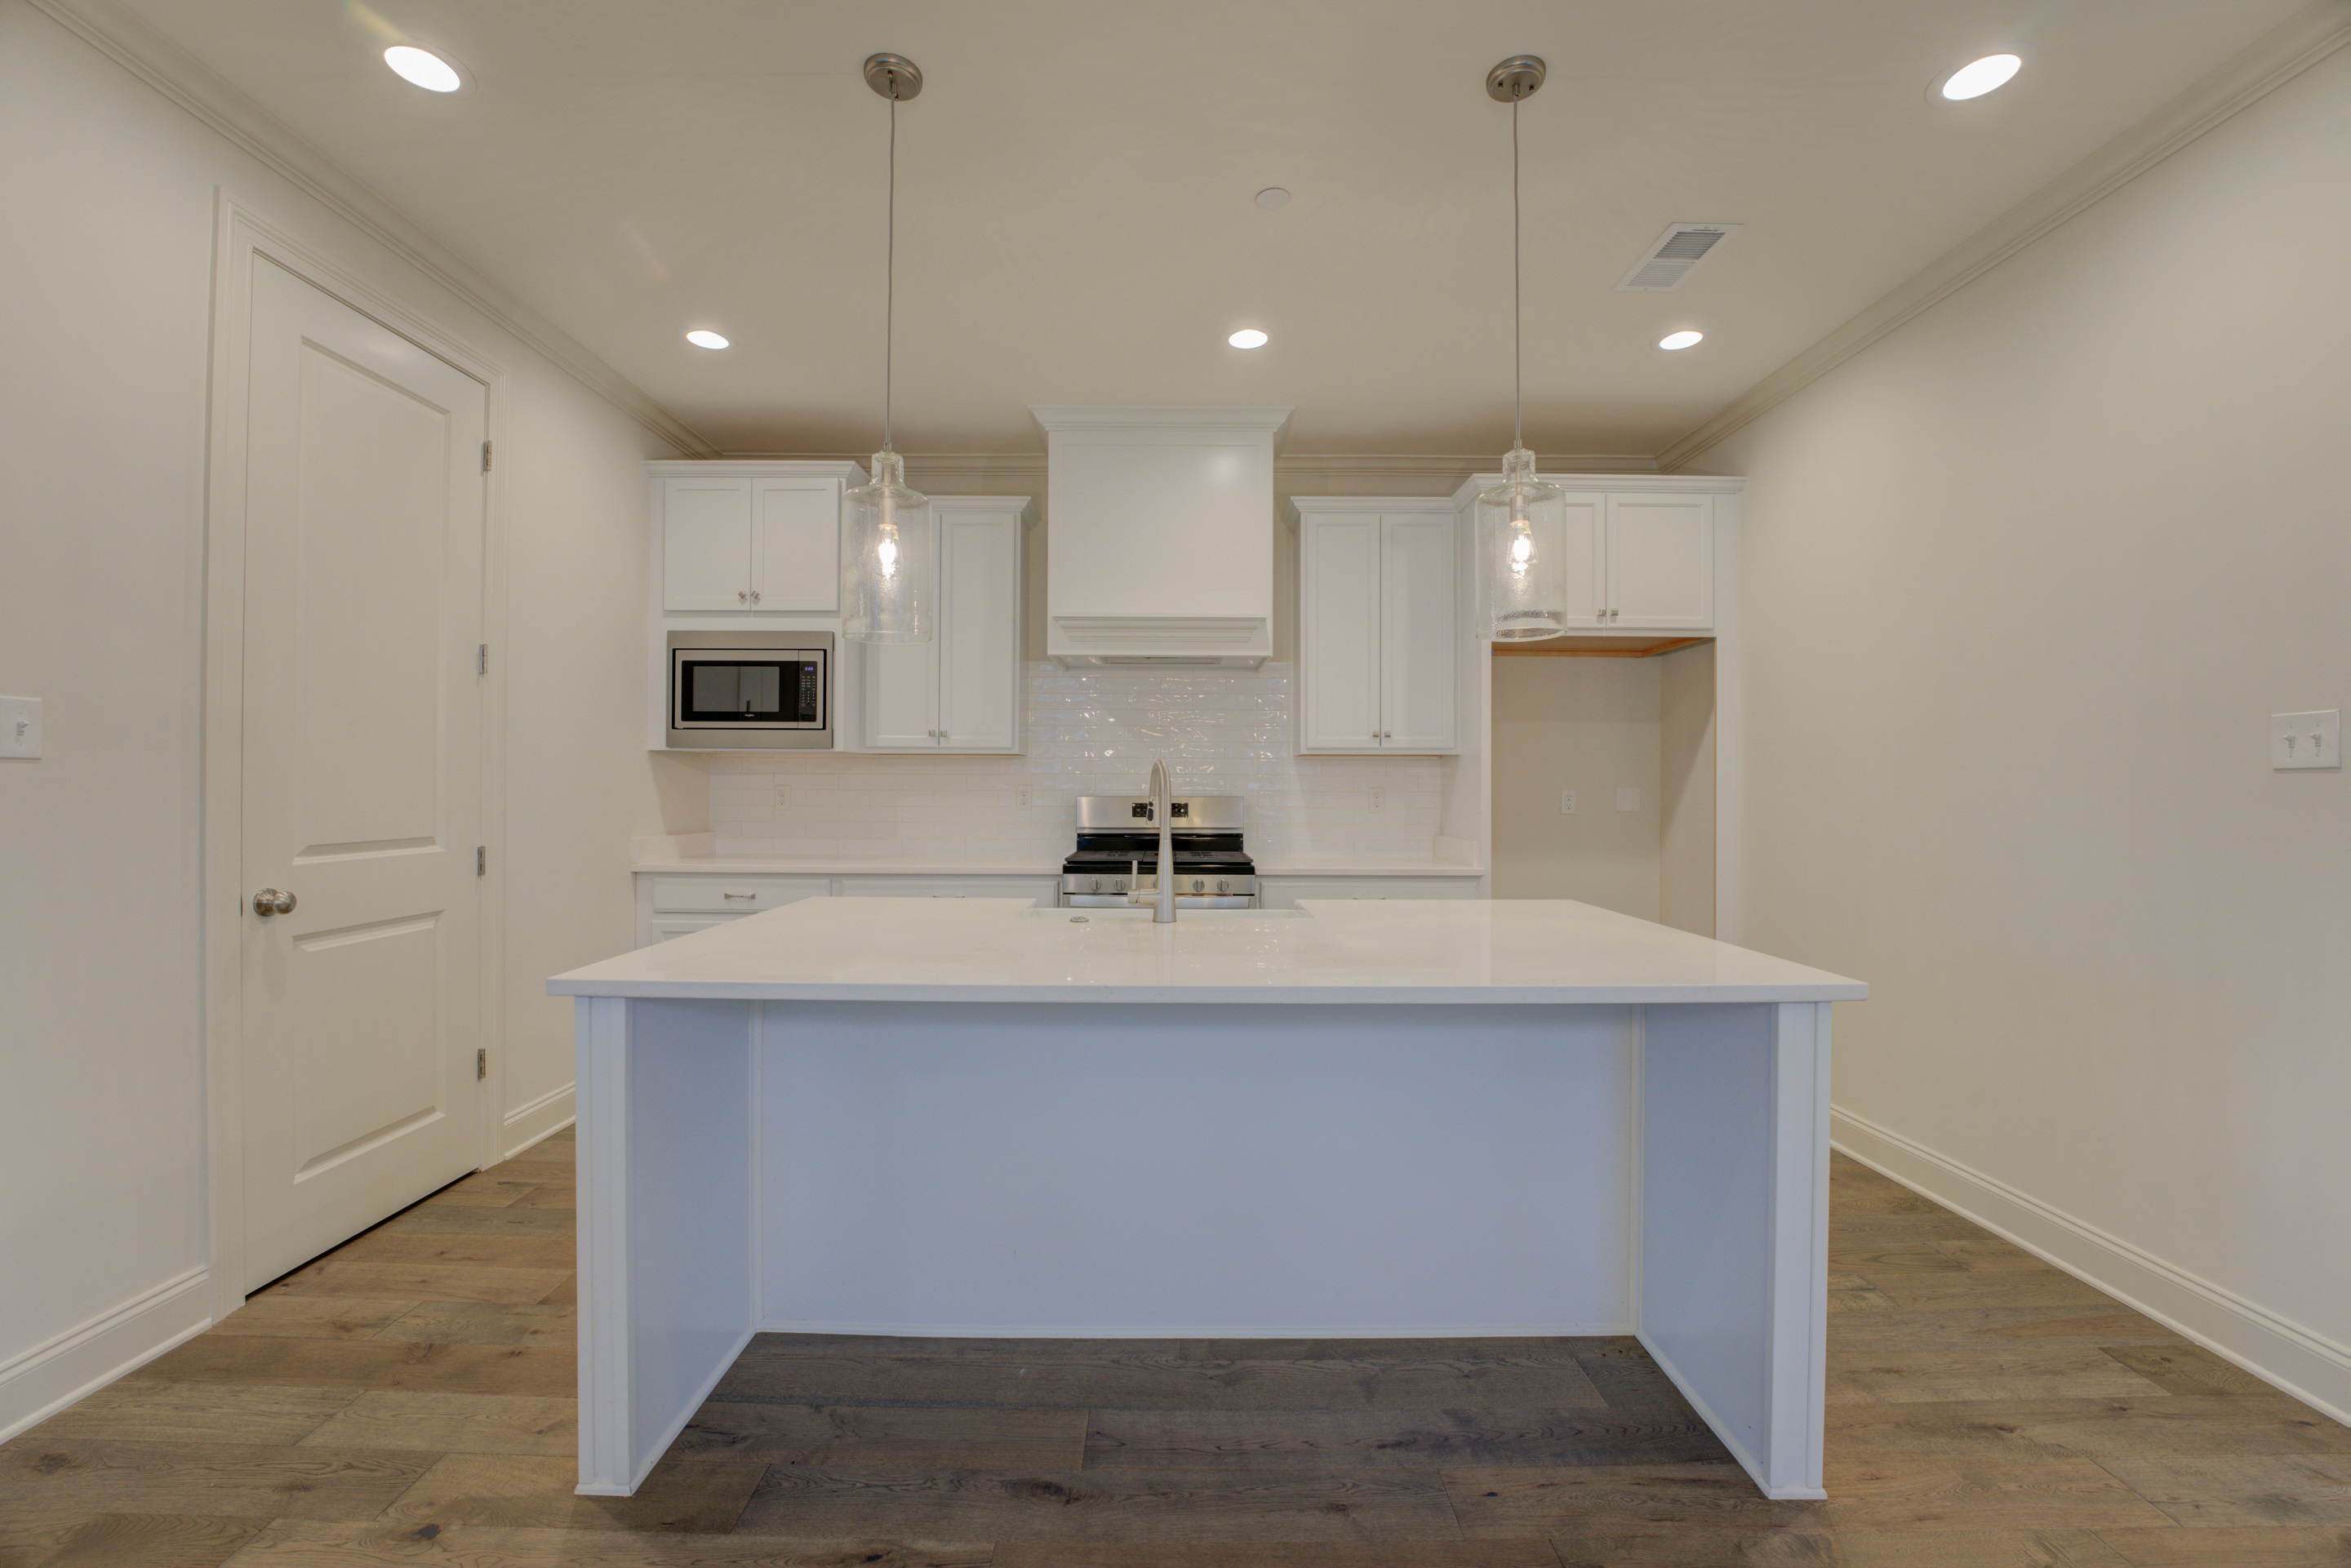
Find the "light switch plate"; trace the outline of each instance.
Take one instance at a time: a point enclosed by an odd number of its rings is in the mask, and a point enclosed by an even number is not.
[[[2272,765],[2273,769],[2329,769],[2341,768],[2339,709],[2271,716]]]
[[[0,696],[0,758],[39,759],[43,753],[42,699],[30,697]]]
[[[1641,789],[1637,787],[1618,787],[1615,793],[1616,810],[1620,811],[1637,811],[1641,810]]]

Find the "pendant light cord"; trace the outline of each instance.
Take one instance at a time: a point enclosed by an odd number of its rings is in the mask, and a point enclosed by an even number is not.
[[[883,451],[892,450],[893,381],[894,337],[894,171],[897,98],[893,86],[890,98],[890,117],[885,255],[885,407]]]
[[[1514,367],[1514,431],[1513,450],[1523,449],[1522,331],[1521,267],[1519,123],[1521,91],[1514,86],[1511,103],[1513,241],[1513,347]]]

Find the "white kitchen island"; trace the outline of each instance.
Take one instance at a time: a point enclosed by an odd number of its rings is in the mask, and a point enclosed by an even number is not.
[[[1830,1003],[1864,997],[1860,983],[1576,903],[1499,901],[1334,902],[1152,922],[1143,911],[1065,911],[1009,900],[808,900],[557,977],[549,990],[578,998],[581,1492],[631,1493],[758,1331],[1067,1337],[1316,1337],[1635,1333],[1771,1498],[1821,1498]]]

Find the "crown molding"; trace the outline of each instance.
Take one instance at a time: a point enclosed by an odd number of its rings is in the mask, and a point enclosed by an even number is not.
[[[1273,466],[1277,486],[1286,492],[1383,490],[1425,486],[1428,496],[1447,496],[1469,476],[1495,469],[1495,453],[1471,455],[1322,454],[1276,455]],[[923,488],[943,494],[967,490],[1034,493],[1047,482],[1047,456],[1039,452],[999,454],[904,454],[908,474]],[[1543,474],[1655,475],[1657,465],[1646,455],[1541,455],[1537,466]],[[834,453],[726,453],[725,458],[744,460],[851,461],[845,455]]]
[[[2120,135],[1750,388],[1714,416],[1657,454],[1656,467],[1674,472],[1991,268],[2011,257],[2351,42],[2351,0],[2316,0],[2313,5],[2245,49],[2152,115]]]
[[[716,457],[718,451],[590,350],[459,258],[206,66],[116,0],[28,0],[31,5],[265,166],[417,268],[662,439],[696,456]]]

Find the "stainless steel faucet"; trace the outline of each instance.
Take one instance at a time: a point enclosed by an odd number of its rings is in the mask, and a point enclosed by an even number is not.
[[[1148,787],[1152,796],[1153,815],[1158,830],[1156,894],[1153,918],[1155,924],[1173,924],[1176,917],[1174,858],[1172,841],[1172,783],[1164,758],[1155,760]],[[1139,875],[1132,879],[1128,903],[1139,902]]]

